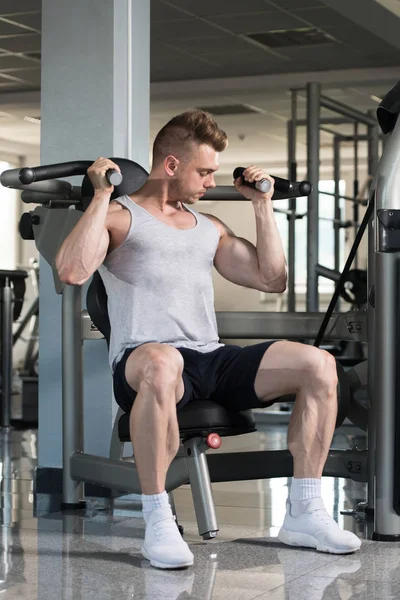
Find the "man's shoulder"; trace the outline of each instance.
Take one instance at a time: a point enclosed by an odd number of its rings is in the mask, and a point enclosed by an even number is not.
[[[209,213],[206,213],[202,212],[201,214],[208,218],[216,227],[218,230],[220,234],[220,236],[224,235],[227,233],[231,233],[233,234],[228,226],[220,219],[214,215]]]
[[[125,206],[114,200],[110,202],[108,209],[108,214],[122,213],[120,212],[128,209]]]
[[[129,211],[126,206],[123,205],[116,201],[111,201],[108,207],[107,215],[106,220],[106,227],[109,231],[121,227],[126,230],[126,225],[127,223],[129,228],[130,219],[131,219]]]

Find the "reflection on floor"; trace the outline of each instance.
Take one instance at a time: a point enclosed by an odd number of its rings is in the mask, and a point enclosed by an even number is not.
[[[213,599],[328,600],[332,599],[353,600],[400,598],[400,544],[377,543],[369,540],[373,524],[339,514],[343,508],[350,508],[366,496],[365,485],[350,480],[327,478],[323,479],[323,496],[328,510],[341,526],[354,532],[365,540],[359,554],[340,556],[323,554],[310,550],[285,547],[275,537],[282,522],[290,479],[282,479],[213,484],[220,531],[218,538],[205,542],[198,536],[192,503],[190,489],[183,487],[174,494],[180,523],[185,527],[185,536],[195,556],[195,566],[187,570],[167,572],[151,568],[139,551],[144,533],[144,527],[139,507],[128,498],[119,499],[112,508],[100,510],[98,504],[91,504],[87,513],[78,515],[54,513],[38,518],[33,517],[33,470],[37,463],[37,431],[14,432],[0,435],[1,463],[1,529],[0,598],[54,600],[148,599],[153,600]],[[223,451],[286,448],[286,431],[284,427],[274,426],[250,435],[224,440]],[[359,430],[346,427],[337,431],[333,444],[334,448],[365,447],[365,439]]]

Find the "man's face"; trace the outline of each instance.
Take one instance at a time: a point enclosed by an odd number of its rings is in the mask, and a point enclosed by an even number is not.
[[[176,174],[176,191],[180,196],[179,200],[189,204],[195,204],[204,194],[207,190],[216,186],[214,178],[214,172],[218,169],[219,165],[218,161],[219,155],[211,146],[204,144],[199,146],[194,144],[187,160],[181,161]]]

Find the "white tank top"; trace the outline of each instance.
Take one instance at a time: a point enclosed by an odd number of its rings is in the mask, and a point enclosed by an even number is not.
[[[109,355],[110,365],[113,370],[127,348],[136,347],[144,343],[155,342],[206,352],[210,352],[223,345],[219,341],[214,304],[214,294],[212,278],[213,261],[219,242],[219,231],[209,218],[183,205],[195,216],[196,224],[192,229],[183,230],[174,228],[159,220],[126,195],[114,200],[130,210],[131,222],[127,236],[120,246],[108,254],[103,264],[98,268],[107,292],[111,333]]]

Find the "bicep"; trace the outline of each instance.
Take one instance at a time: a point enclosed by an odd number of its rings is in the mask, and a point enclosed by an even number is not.
[[[232,235],[228,235],[225,239],[221,240],[214,259],[214,265],[218,273],[226,279],[234,283],[247,287],[253,288],[259,284],[259,272],[257,254],[255,246],[246,239]]]
[[[218,218],[213,215],[206,215],[213,221],[220,233],[220,238],[219,243],[214,260],[214,266],[219,274],[230,282],[250,288],[258,288],[259,282],[259,274],[257,253],[254,245],[244,238],[236,236],[234,232],[224,223]]]

